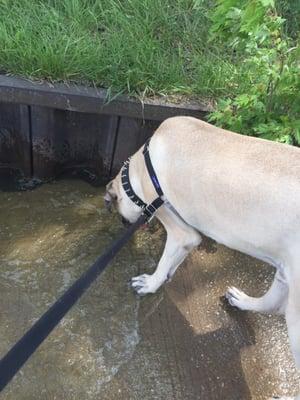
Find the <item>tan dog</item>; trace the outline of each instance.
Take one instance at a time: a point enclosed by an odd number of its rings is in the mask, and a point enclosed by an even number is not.
[[[220,129],[202,121],[189,117],[176,117],[164,121],[157,130],[151,140],[149,149],[152,163],[166,198],[178,213],[180,218],[165,205],[156,212],[156,216],[163,224],[167,232],[167,239],[164,251],[155,272],[151,275],[141,275],[132,279],[132,286],[139,294],[154,293],[165,281],[171,277],[190,251],[201,242],[201,232],[220,243],[269,263],[277,269],[273,284],[263,297],[257,298],[250,297],[234,287],[229,288],[226,294],[230,304],[241,309],[267,313],[276,312],[285,313],[291,345],[298,369],[300,366],[300,149],[290,146],[251,137],[244,136]],[[132,187],[139,197],[149,204],[157,196],[145,166],[141,148],[130,160],[130,179]],[[114,200],[120,214],[130,222],[135,222],[141,213],[141,209],[130,200],[124,191],[119,174],[107,187],[106,201]]]

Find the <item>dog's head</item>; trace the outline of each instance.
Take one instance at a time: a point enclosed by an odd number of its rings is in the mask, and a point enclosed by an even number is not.
[[[122,185],[121,178],[121,173],[119,173],[116,178],[109,182],[106,187],[106,192],[104,196],[104,201],[106,206],[109,211],[111,211],[113,207],[117,209],[118,213],[122,216],[122,221],[125,225],[129,223],[130,224],[136,222],[142,212],[141,208],[139,207],[131,201],[125,192]]]

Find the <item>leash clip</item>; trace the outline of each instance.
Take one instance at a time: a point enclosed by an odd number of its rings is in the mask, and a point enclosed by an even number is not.
[[[160,206],[164,203],[164,201],[161,197],[157,197],[153,202],[147,205],[143,208],[143,212],[145,216],[146,215],[148,221],[149,221],[153,218],[155,213]]]

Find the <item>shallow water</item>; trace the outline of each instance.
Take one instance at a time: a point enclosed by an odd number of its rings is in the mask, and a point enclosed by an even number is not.
[[[87,269],[122,229],[118,216],[110,214],[103,207],[103,189],[96,189],[83,182],[70,180],[51,183],[28,192],[0,193],[0,285],[1,293],[0,352],[2,356],[10,347],[32,324],[70,285],[81,273]],[[43,344],[5,391],[4,399],[39,399],[42,395],[51,398],[79,398],[94,399],[104,383],[109,382],[119,369],[131,356],[139,340],[138,319],[139,300],[128,287],[127,283],[131,276],[137,274],[146,257],[149,266],[154,265],[153,248],[141,245],[148,233],[141,231],[122,252],[91,288],[67,315],[59,326]]]
[[[272,395],[295,395],[298,387],[298,378],[290,351],[284,318],[236,311],[219,301],[228,286],[234,285],[255,296],[262,295],[270,285],[274,272],[268,265],[207,240],[191,254],[177,272],[172,282],[167,284],[154,295],[138,298],[128,286],[129,278],[140,273],[152,273],[163,249],[165,235],[161,227],[154,223],[150,230],[140,230],[67,315],[29,360],[1,395],[2,400],[37,400],[41,399],[90,400],[141,400],[266,400]],[[117,215],[107,213],[103,206],[103,189],[95,188],[81,181],[65,180],[41,186],[33,191],[21,192],[0,192],[0,355],[2,356],[47,309],[93,262],[123,229]]]

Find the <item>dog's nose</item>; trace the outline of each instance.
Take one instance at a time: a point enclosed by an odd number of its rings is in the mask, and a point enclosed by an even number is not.
[[[104,203],[107,210],[111,213],[112,211],[112,206],[111,202],[112,203],[111,201],[104,198]]]

